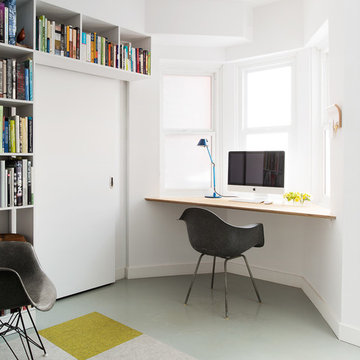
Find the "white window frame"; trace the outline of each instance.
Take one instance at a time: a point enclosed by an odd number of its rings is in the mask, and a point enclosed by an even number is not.
[[[165,137],[171,135],[199,135],[199,138],[205,135],[212,138],[212,145],[210,149],[213,158],[216,165],[216,179],[217,189],[221,189],[221,163],[219,163],[220,156],[217,156],[219,147],[218,139],[219,125],[219,77],[220,65],[214,65],[174,63],[175,62],[168,63],[164,62],[161,64],[160,81],[160,195],[197,195],[202,194],[209,189],[189,189],[184,188],[174,189],[169,189],[165,188]],[[178,129],[168,129],[164,128],[163,106],[163,78],[165,75],[190,76],[210,76],[212,80],[211,86],[212,90],[211,98],[212,108],[211,115],[212,121],[212,125],[211,129],[188,129],[184,128]],[[209,188],[212,186],[212,179],[211,172],[209,172]],[[211,168],[209,158],[209,170]]]
[[[245,61],[240,63],[237,68],[238,74],[238,127],[236,130],[238,135],[235,141],[235,145],[238,150],[246,150],[246,135],[257,134],[288,133],[289,149],[285,160],[286,162],[286,166],[288,169],[289,157],[293,158],[297,155],[293,153],[293,147],[289,145],[292,143],[297,143],[297,132],[299,125],[297,119],[297,70],[296,66],[297,60],[297,52],[292,52],[287,54],[275,56],[267,56],[260,59],[255,59],[251,61]],[[291,123],[288,125],[257,127],[248,128],[246,122],[246,93],[246,76],[249,72],[280,68],[278,67],[290,66],[292,73],[292,99],[291,97],[292,104]],[[285,189],[289,185],[285,182]],[[286,179],[289,179],[289,174]]]
[[[287,59],[279,60],[281,59],[267,59],[255,64],[242,64],[239,68],[239,83],[241,87],[241,91],[239,93],[239,105],[240,123],[241,125],[239,130],[241,143],[246,144],[246,136],[250,134],[275,133],[282,132],[292,133],[295,126],[295,107],[296,95],[295,72],[295,58],[292,56]],[[290,125],[259,127],[247,127],[246,120],[246,95],[245,91],[247,83],[246,82],[246,74],[256,71],[267,70],[279,68],[286,66],[290,66],[292,70],[292,117]]]
[[[321,184],[321,188],[323,200],[327,205],[330,203],[331,191],[331,178],[327,179],[326,159],[327,156],[326,151],[326,137],[327,137],[326,133],[329,132],[329,141],[331,141],[331,133],[332,129],[328,119],[328,114],[327,110],[330,105],[329,82],[329,71],[328,48],[320,50],[319,58],[320,64],[320,101],[321,115],[322,155],[322,165]],[[329,180],[330,184],[330,188],[328,193],[326,186],[327,180]],[[330,153],[328,156],[331,156],[331,148]]]

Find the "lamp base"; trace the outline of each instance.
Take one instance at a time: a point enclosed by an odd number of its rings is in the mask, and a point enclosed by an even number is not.
[[[212,195],[207,195],[203,197],[207,198],[222,198],[222,196],[217,194],[217,193],[214,192]]]

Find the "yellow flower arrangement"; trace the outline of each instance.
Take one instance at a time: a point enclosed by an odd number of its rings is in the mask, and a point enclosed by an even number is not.
[[[311,201],[311,195],[307,194],[308,193],[292,192],[287,192],[289,193],[285,193],[283,197],[289,201],[289,202],[292,201],[295,203],[305,204],[303,203],[306,201]]]

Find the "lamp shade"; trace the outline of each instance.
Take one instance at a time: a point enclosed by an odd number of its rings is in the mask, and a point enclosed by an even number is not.
[[[197,145],[198,146],[205,146],[209,145],[206,143],[208,143],[207,139],[201,138],[203,139],[200,139]]]

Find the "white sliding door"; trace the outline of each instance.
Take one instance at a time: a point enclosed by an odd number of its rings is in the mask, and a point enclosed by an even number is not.
[[[112,80],[37,65],[36,70],[36,78],[34,95],[36,100],[34,119],[35,183],[35,231],[34,244],[44,270],[55,283],[59,297],[65,296],[109,283],[115,280],[115,229],[119,216],[118,194],[120,123],[120,82]],[[110,177],[114,177],[114,188],[110,187]]]

